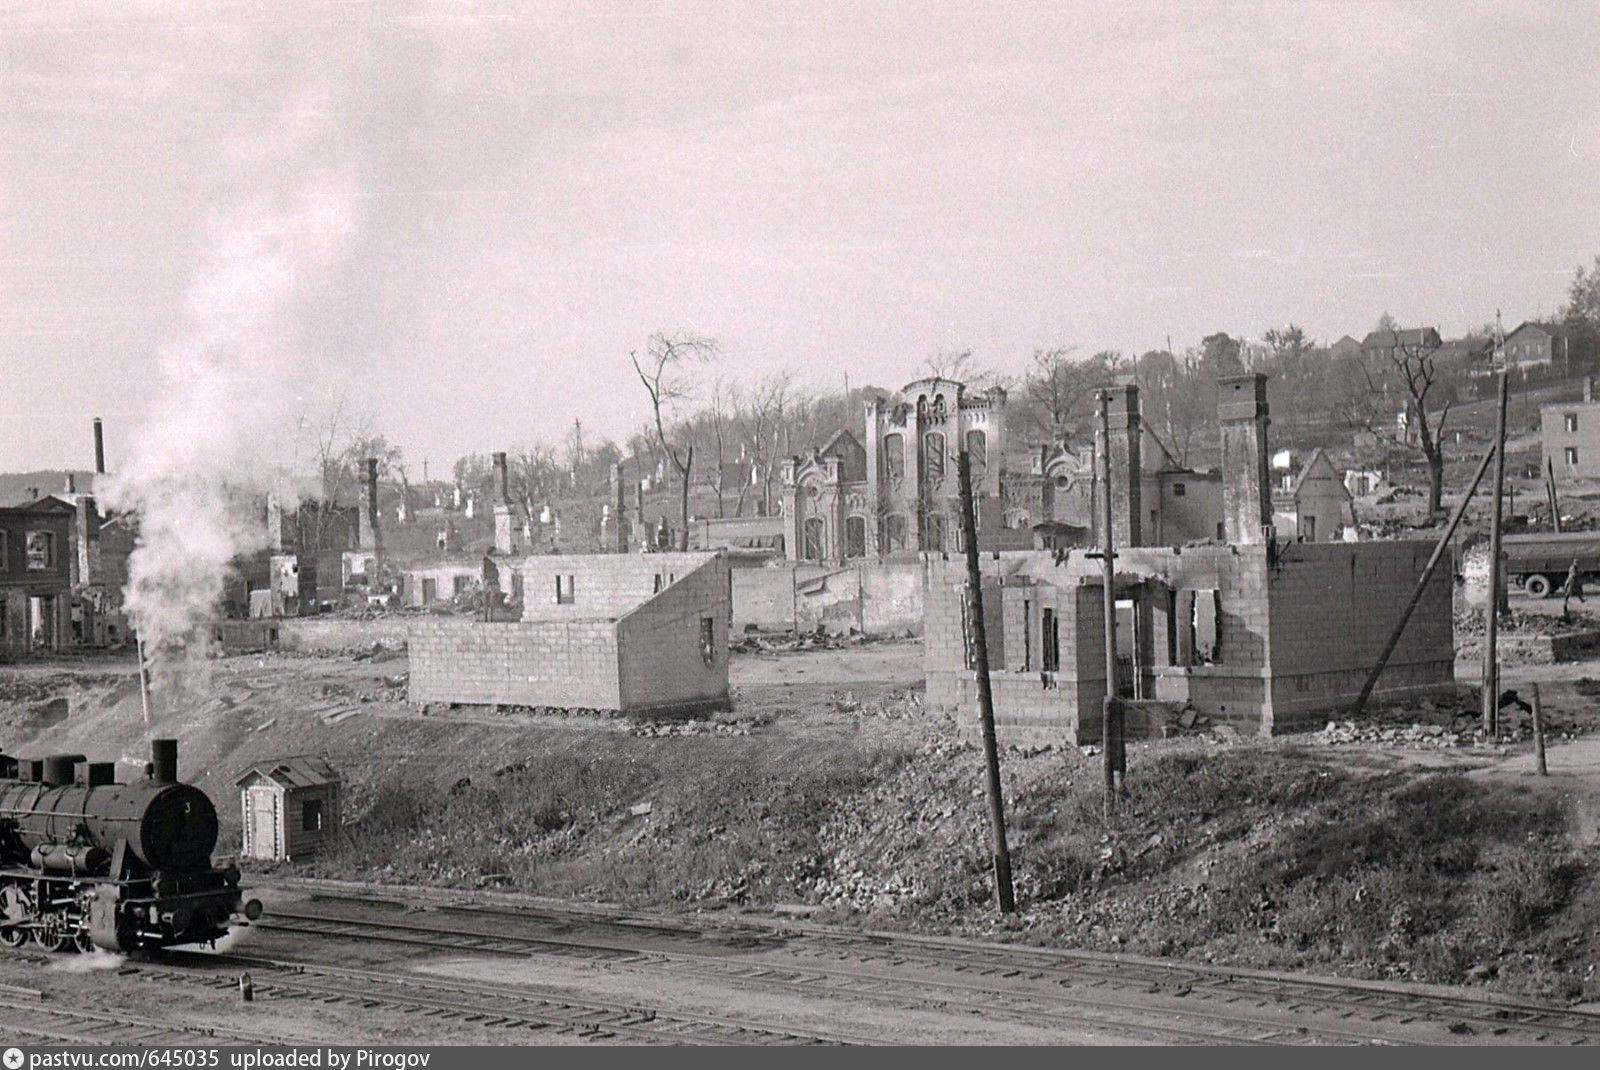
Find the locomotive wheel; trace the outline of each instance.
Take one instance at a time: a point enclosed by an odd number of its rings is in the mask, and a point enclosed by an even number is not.
[[[76,950],[81,953],[89,953],[95,950],[95,946],[87,930],[81,930],[73,936],[73,944]]]
[[[67,934],[51,929],[41,929],[32,930],[33,939],[38,946],[49,952],[58,952],[67,945],[69,938]]]
[[[15,949],[23,946],[28,941],[28,931],[18,927],[5,927],[0,929],[0,942],[7,947]]]

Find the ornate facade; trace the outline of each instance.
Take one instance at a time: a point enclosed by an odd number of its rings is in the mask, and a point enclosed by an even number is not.
[[[909,552],[949,552],[959,548],[960,519],[957,456],[963,448],[970,455],[980,545],[1004,539],[1001,488],[1007,440],[1005,392],[998,388],[977,392],[954,380],[931,378],[911,382],[892,398],[876,400],[865,407],[864,441],[843,430],[808,456],[791,458],[784,463],[782,501],[787,552],[795,560],[835,560]]]

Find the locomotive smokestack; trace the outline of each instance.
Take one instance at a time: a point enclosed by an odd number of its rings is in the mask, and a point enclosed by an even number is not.
[[[104,475],[106,471],[105,466],[103,433],[102,420],[98,417],[94,417],[93,424],[96,470],[96,475]]]
[[[178,782],[178,742],[174,739],[154,739],[151,744],[152,769],[150,778],[153,784],[174,784]]]

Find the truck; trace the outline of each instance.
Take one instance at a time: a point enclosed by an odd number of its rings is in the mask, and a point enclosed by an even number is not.
[[[1563,589],[1570,569],[1575,560],[1580,578],[1585,582],[1593,582],[1600,574],[1600,531],[1508,535],[1502,537],[1506,576],[1510,582],[1519,585],[1530,597],[1547,598]]]

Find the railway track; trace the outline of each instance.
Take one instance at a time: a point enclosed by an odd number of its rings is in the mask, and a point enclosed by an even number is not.
[[[331,1006],[382,1007],[402,1013],[424,1015],[436,1021],[518,1033],[546,1031],[582,1039],[611,1039],[647,1043],[773,1046],[868,1044],[874,1039],[837,1033],[768,1026],[710,1015],[663,1013],[651,1008],[573,998],[570,993],[527,986],[487,985],[416,974],[397,974],[354,968],[324,966],[289,960],[228,954],[195,956],[189,965],[226,966],[250,970],[258,999],[299,999]],[[164,983],[191,984],[224,991],[237,985],[235,975],[158,965],[135,967],[143,979]]]
[[[1400,989],[1395,986],[1048,948],[1017,944],[993,944],[911,934],[861,933],[793,924],[771,932],[782,938],[785,952],[796,957],[848,964],[869,962],[947,971],[987,980],[1049,981],[1065,989],[1142,988],[1179,994],[1196,1002],[1216,1002],[1229,1007],[1284,1005],[1293,1013],[1322,1013],[1346,1022],[1360,1019],[1374,1024],[1431,1021],[1473,1029],[1475,1034],[1503,1035],[1509,1032],[1540,1042],[1583,1044],[1600,1042],[1600,1014],[1507,998]],[[500,907],[446,903],[429,908],[435,914],[527,921],[537,917],[559,925],[603,922],[604,916],[587,909],[568,913],[546,908],[530,912]],[[703,937],[707,930],[658,918],[620,923],[631,931],[681,937]],[[376,903],[373,899],[317,892],[314,901]],[[391,900],[393,907],[407,909],[407,904]]]
[[[268,1036],[229,1029],[179,1025],[171,1022],[124,1014],[63,1007],[35,1001],[0,998],[0,1030],[8,1044],[82,1044],[168,1047],[223,1044],[280,1045],[289,1042],[281,1035]]]
[[[713,954],[667,951],[556,936],[489,933],[456,927],[279,911],[258,922],[260,928],[314,937],[388,943],[447,952],[573,958],[624,966],[653,967],[676,976],[698,977],[744,989],[761,989],[814,997],[821,994],[896,1008],[962,1012],[1081,1032],[1085,1029],[1170,1043],[1287,1044],[1369,1043],[1385,1038],[1371,1030],[1337,1020],[1308,1024],[1300,1007],[1275,1007],[1271,1001],[1226,1007],[1175,1005],[1172,992],[1161,988],[1116,987],[1095,979],[1067,991],[1061,986],[1031,990],[1010,982],[1039,979],[1037,971],[1007,970],[1008,977],[980,982],[908,976],[858,963],[846,967],[781,964]],[[891,966],[903,966],[906,960],[897,956]]]

